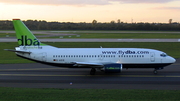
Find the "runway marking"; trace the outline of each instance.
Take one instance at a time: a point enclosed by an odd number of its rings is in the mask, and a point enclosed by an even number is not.
[[[51,70],[56,69],[70,69],[68,68],[35,68],[33,69],[1,69],[0,71],[11,71],[24,70],[50,70],[53,69]]]
[[[35,76],[39,76],[40,78],[40,76],[44,77],[42,76],[46,77],[44,76],[50,77],[54,77],[52,76],[57,77],[61,77],[70,76],[68,77],[72,76],[76,76],[75,77],[79,76],[83,76],[86,77],[84,76],[98,77],[176,77],[177,78],[178,77],[179,79],[180,75],[179,76],[177,75],[172,76],[174,75],[53,75],[39,74],[0,74],[0,76],[29,76],[30,77]]]

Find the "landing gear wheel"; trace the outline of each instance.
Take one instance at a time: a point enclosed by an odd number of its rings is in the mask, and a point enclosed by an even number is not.
[[[156,70],[154,70],[153,73],[156,74],[159,72]]]
[[[92,68],[90,72],[90,75],[95,75],[96,69],[94,68]]]

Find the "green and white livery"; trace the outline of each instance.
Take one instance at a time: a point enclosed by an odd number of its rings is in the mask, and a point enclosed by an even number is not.
[[[31,32],[26,26],[20,19],[13,19],[13,22],[16,33],[18,43],[19,47],[16,47],[15,50],[10,49],[6,49],[6,50],[16,52],[17,56],[34,61],[41,63],[60,67],[79,68],[91,68],[90,74],[93,75],[95,74],[96,70],[101,70],[101,71],[117,73],[122,71],[122,68],[155,68],[154,72],[156,75],[157,71],[157,70],[162,69],[166,66],[171,64],[175,62],[174,58],[161,51],[156,50],[152,49],[136,48],[59,48],[44,44],[39,41]]]

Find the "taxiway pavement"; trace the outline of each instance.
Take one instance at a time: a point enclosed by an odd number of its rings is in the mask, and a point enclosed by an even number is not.
[[[68,88],[89,89],[142,89],[175,90],[180,90],[180,59],[177,59],[176,63],[166,67],[162,70],[159,70],[157,75],[153,75],[153,69],[123,69],[122,73],[109,73],[105,74],[104,72],[97,71],[96,75],[89,75],[90,69],[91,68],[60,68],[41,64],[37,63],[25,64],[0,64],[0,87],[16,87],[37,88]]]
[[[58,38],[54,38],[52,39],[38,39],[42,42],[180,42],[180,39],[62,39],[60,38],[56,39]],[[0,42],[17,42],[17,39],[13,38],[0,38]]]

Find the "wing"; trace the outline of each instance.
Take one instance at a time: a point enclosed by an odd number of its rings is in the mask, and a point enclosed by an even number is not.
[[[74,62],[74,66],[83,67],[90,67],[101,68],[105,66],[103,65],[109,64],[113,64],[111,63],[102,63],[88,62]]]

